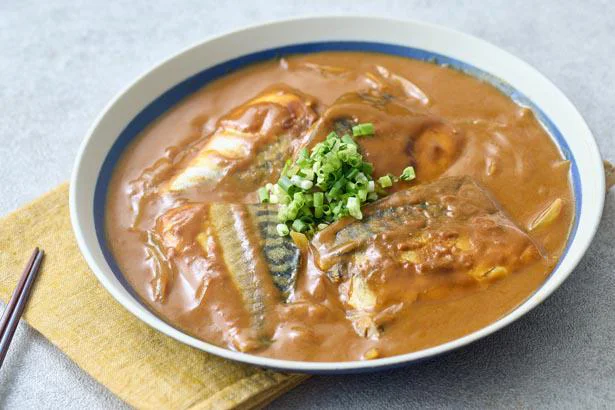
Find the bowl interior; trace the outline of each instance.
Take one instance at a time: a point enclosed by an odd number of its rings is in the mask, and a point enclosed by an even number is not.
[[[78,157],[71,186],[71,215],[79,245],[90,266],[101,282],[127,309],[152,326],[183,342],[217,355],[258,365],[287,370],[321,372],[370,370],[413,362],[461,346],[486,335],[513,321],[546,298],[570,273],[591,241],[602,211],[601,201],[584,201],[585,197],[603,198],[604,186],[600,157],[591,133],[579,114],[558,89],[527,64],[481,40],[442,28],[419,23],[357,18],[336,19],[337,32],[324,38],[305,37],[303,28],[309,32],[330,20],[325,18],[277,23],[236,32],[198,45],[166,61],[142,77],[110,103],[91,129]],[[511,313],[479,331],[439,346],[408,354],[365,362],[315,363],[271,359],[235,352],[206,343],[187,335],[158,317],[142,303],[125,279],[107,245],[104,226],[106,195],[113,169],[127,145],[157,118],[183,99],[217,78],[250,64],[275,58],[283,55],[312,53],[322,51],[364,51],[384,53],[446,65],[492,84],[518,103],[531,109],[559,147],[564,157],[571,162],[571,179],[575,201],[575,217],[566,248],[557,265],[542,287]],[[382,28],[367,34],[355,28],[364,25]]]

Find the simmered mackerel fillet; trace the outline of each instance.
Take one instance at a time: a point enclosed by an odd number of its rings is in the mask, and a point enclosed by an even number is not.
[[[406,166],[415,166],[418,181],[431,181],[443,174],[459,157],[465,144],[461,132],[441,118],[418,109],[412,104],[392,94],[371,90],[349,93],[342,96],[326,110],[311,131],[310,145],[321,140],[333,129],[340,136],[346,134],[352,135],[352,126],[359,122],[373,124],[376,131],[375,135],[357,139],[367,160],[373,164],[376,176],[388,174],[399,175]],[[382,144],[396,148],[389,150],[382,150]]]
[[[433,183],[398,192],[364,208],[364,219],[360,221],[348,218],[331,225],[313,238],[318,266],[339,284],[340,296],[350,309],[349,315],[358,333],[367,337],[377,338],[379,334],[377,318],[384,315],[389,316],[419,298],[434,299],[454,296],[454,289],[477,284],[486,284],[506,276],[541,257],[539,250],[530,238],[514,224],[494,201],[475,181],[467,177],[442,178]],[[396,286],[396,280],[406,284],[408,277],[412,278],[412,286]]]
[[[286,86],[275,86],[237,108],[220,120],[216,129],[196,155],[190,159],[170,181],[167,188],[171,191],[183,191],[194,188],[202,192],[212,191],[229,179],[233,179],[235,183],[227,188],[244,192],[254,191],[262,184],[271,180],[278,174],[287,158],[291,157],[296,147],[295,140],[304,134],[317,118],[317,114],[312,108],[315,103],[314,99],[298,91]]]
[[[186,270],[207,268],[229,276],[238,298],[242,300],[249,324],[247,334],[239,335],[231,343],[239,350],[245,351],[257,348],[269,340],[273,331],[268,320],[268,313],[275,304],[284,302],[291,295],[301,262],[300,252],[290,237],[280,237],[276,232],[276,207],[265,205],[200,204],[187,204],[171,210],[159,218],[154,235],[159,238],[160,251],[154,255],[158,258],[155,266],[165,268],[172,264],[178,275],[190,275]],[[170,276],[164,268],[155,278],[153,285],[154,292],[174,286]],[[197,258],[204,263],[193,263]],[[225,334],[234,334],[225,328]]]

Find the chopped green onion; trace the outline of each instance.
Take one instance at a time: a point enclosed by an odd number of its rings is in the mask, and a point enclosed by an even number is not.
[[[304,199],[305,205],[309,206],[313,206],[313,194],[311,193],[305,193],[304,195]]]
[[[309,158],[309,154],[307,148],[303,147],[299,152],[299,158],[301,159],[305,159]]]
[[[339,197],[338,196],[342,189],[345,185],[347,181],[343,176],[341,179],[340,179],[336,182],[328,193],[328,197],[333,198]]]
[[[298,166],[294,166],[290,168],[287,173],[288,176],[291,177],[295,175],[297,175],[301,168]]]
[[[287,171],[287,170],[292,164],[292,162],[289,158],[285,163],[285,164],[282,170],[281,175],[285,175]]]
[[[301,209],[301,217],[304,218],[310,218],[310,220],[313,216],[313,213],[308,205],[304,205]]]
[[[304,193],[300,192],[298,192],[294,194],[293,197],[291,204],[296,204],[296,206],[300,208],[305,204],[305,200]]]
[[[298,175],[292,175],[290,179],[291,183],[296,186],[299,187],[302,180]]]
[[[294,230],[297,232],[302,232],[306,230],[307,230],[308,227],[306,223],[299,219],[297,219],[293,221],[292,226],[293,230]]]
[[[285,193],[277,194],[278,202],[279,203],[288,205],[291,201],[291,200],[290,196]]]
[[[283,222],[287,220],[288,218],[288,206],[284,204],[281,204],[278,209],[278,213],[277,217],[279,222]]]
[[[318,207],[318,206],[322,207],[324,202],[324,193],[322,192],[315,192],[313,196],[314,207]]]
[[[282,175],[278,181],[278,184],[284,191],[288,192],[288,191],[293,184],[292,183],[289,178],[284,175]]]
[[[357,196],[361,202],[365,202],[367,199],[368,192],[367,189],[359,189],[357,192]]]
[[[416,178],[416,176],[414,168],[411,166],[409,166],[404,169],[400,177],[400,179],[406,181],[410,181]]]
[[[372,175],[375,167],[370,163],[365,162],[359,146],[353,137],[374,135],[374,126],[370,123],[363,123],[352,127],[352,135],[345,134],[340,137],[336,132],[332,132],[322,141],[314,145],[312,149],[302,148],[298,153],[294,161],[287,161],[276,184],[268,184],[256,191],[260,201],[279,205],[277,218],[280,223],[276,227],[277,233],[283,236],[288,235],[291,230],[304,233],[309,236],[341,218],[350,217],[361,219],[363,215],[361,208],[365,203],[377,200],[379,196],[387,194],[384,188],[390,187],[399,179],[391,174],[380,177],[377,185]],[[407,167],[400,178],[409,181],[415,177],[413,168]]]
[[[360,172],[356,175],[355,180],[356,182],[362,184],[364,184],[368,182],[368,178],[361,172]]]
[[[360,136],[364,136],[373,135],[375,131],[374,127],[372,123],[363,123],[352,127],[353,136],[358,137]]]
[[[331,208],[329,204],[323,204],[322,210],[323,208],[323,214],[327,216],[332,214],[332,212]]]
[[[393,182],[390,175],[387,175],[380,177],[378,180],[379,185],[383,188],[387,188],[392,186]]]
[[[324,204],[324,194],[321,192],[316,192],[313,197],[314,213],[315,217],[320,218],[321,218],[324,213],[323,202]]]
[[[311,181],[313,180],[314,176],[314,170],[310,168],[302,168],[300,172],[304,179]]]
[[[259,199],[259,200],[261,203],[265,203],[269,202],[270,198],[269,191],[265,188],[267,187],[260,187],[257,192]]]
[[[363,162],[362,166],[361,167],[362,172],[367,175],[371,175],[373,171],[373,166],[371,163],[367,162]]]
[[[276,225],[276,230],[279,236],[287,236],[290,232],[290,231],[287,225],[283,223],[280,223]]]
[[[346,215],[347,212],[344,212],[344,208],[345,204],[341,201],[338,201],[332,209],[332,211],[333,215],[339,218],[340,218]]]
[[[333,140],[337,138],[339,138],[336,132],[334,131],[331,132],[331,133],[327,135],[326,140],[328,141]]]
[[[300,188],[304,190],[308,190],[312,188],[313,184],[313,182],[308,180],[303,180],[299,185]]]
[[[362,161],[362,157],[360,155],[356,155],[348,158],[348,162],[351,166],[355,167],[359,167],[361,165]]]
[[[349,212],[350,215],[357,219],[362,219],[362,214],[360,208],[360,201],[355,197],[349,197],[347,201],[347,208]]]
[[[342,136],[342,142],[347,143],[345,144],[350,144],[354,146],[356,146],[356,142],[355,141],[350,135],[346,134]]]
[[[346,174],[346,178],[349,180],[352,180],[356,176],[358,175],[360,171],[356,168],[352,168],[350,172]]]

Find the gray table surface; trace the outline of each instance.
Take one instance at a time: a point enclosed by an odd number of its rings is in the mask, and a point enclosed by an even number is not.
[[[614,131],[615,117],[615,3],[608,1],[395,1],[330,0],[241,2],[211,1],[153,2],[145,0],[113,1],[45,1],[1,0],[0,11],[0,214],[6,213],[68,179],[78,145],[97,114],[114,95],[154,63],[206,37],[249,24],[288,17],[306,15],[350,13],[418,19],[442,24],[477,35],[523,58],[551,78],[577,106],[592,128],[605,158],[615,159]],[[513,407],[530,408],[608,408],[615,404],[615,318],[613,233],[615,228],[615,195],[611,191],[597,237],[575,272],[551,298],[513,325],[466,348],[425,363],[386,373],[337,377],[315,377],[271,404],[271,408],[408,407],[437,408]],[[63,408],[70,409],[123,408],[124,404],[81,370],[39,334],[22,323],[9,356],[0,373],[0,408]]]

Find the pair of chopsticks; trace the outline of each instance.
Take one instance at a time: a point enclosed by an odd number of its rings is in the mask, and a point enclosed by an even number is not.
[[[34,281],[38,273],[43,258],[44,252],[37,247],[32,254],[26,266],[10,300],[0,319],[0,367],[2,366],[11,342],[15,333],[18,323],[27,303]]]

